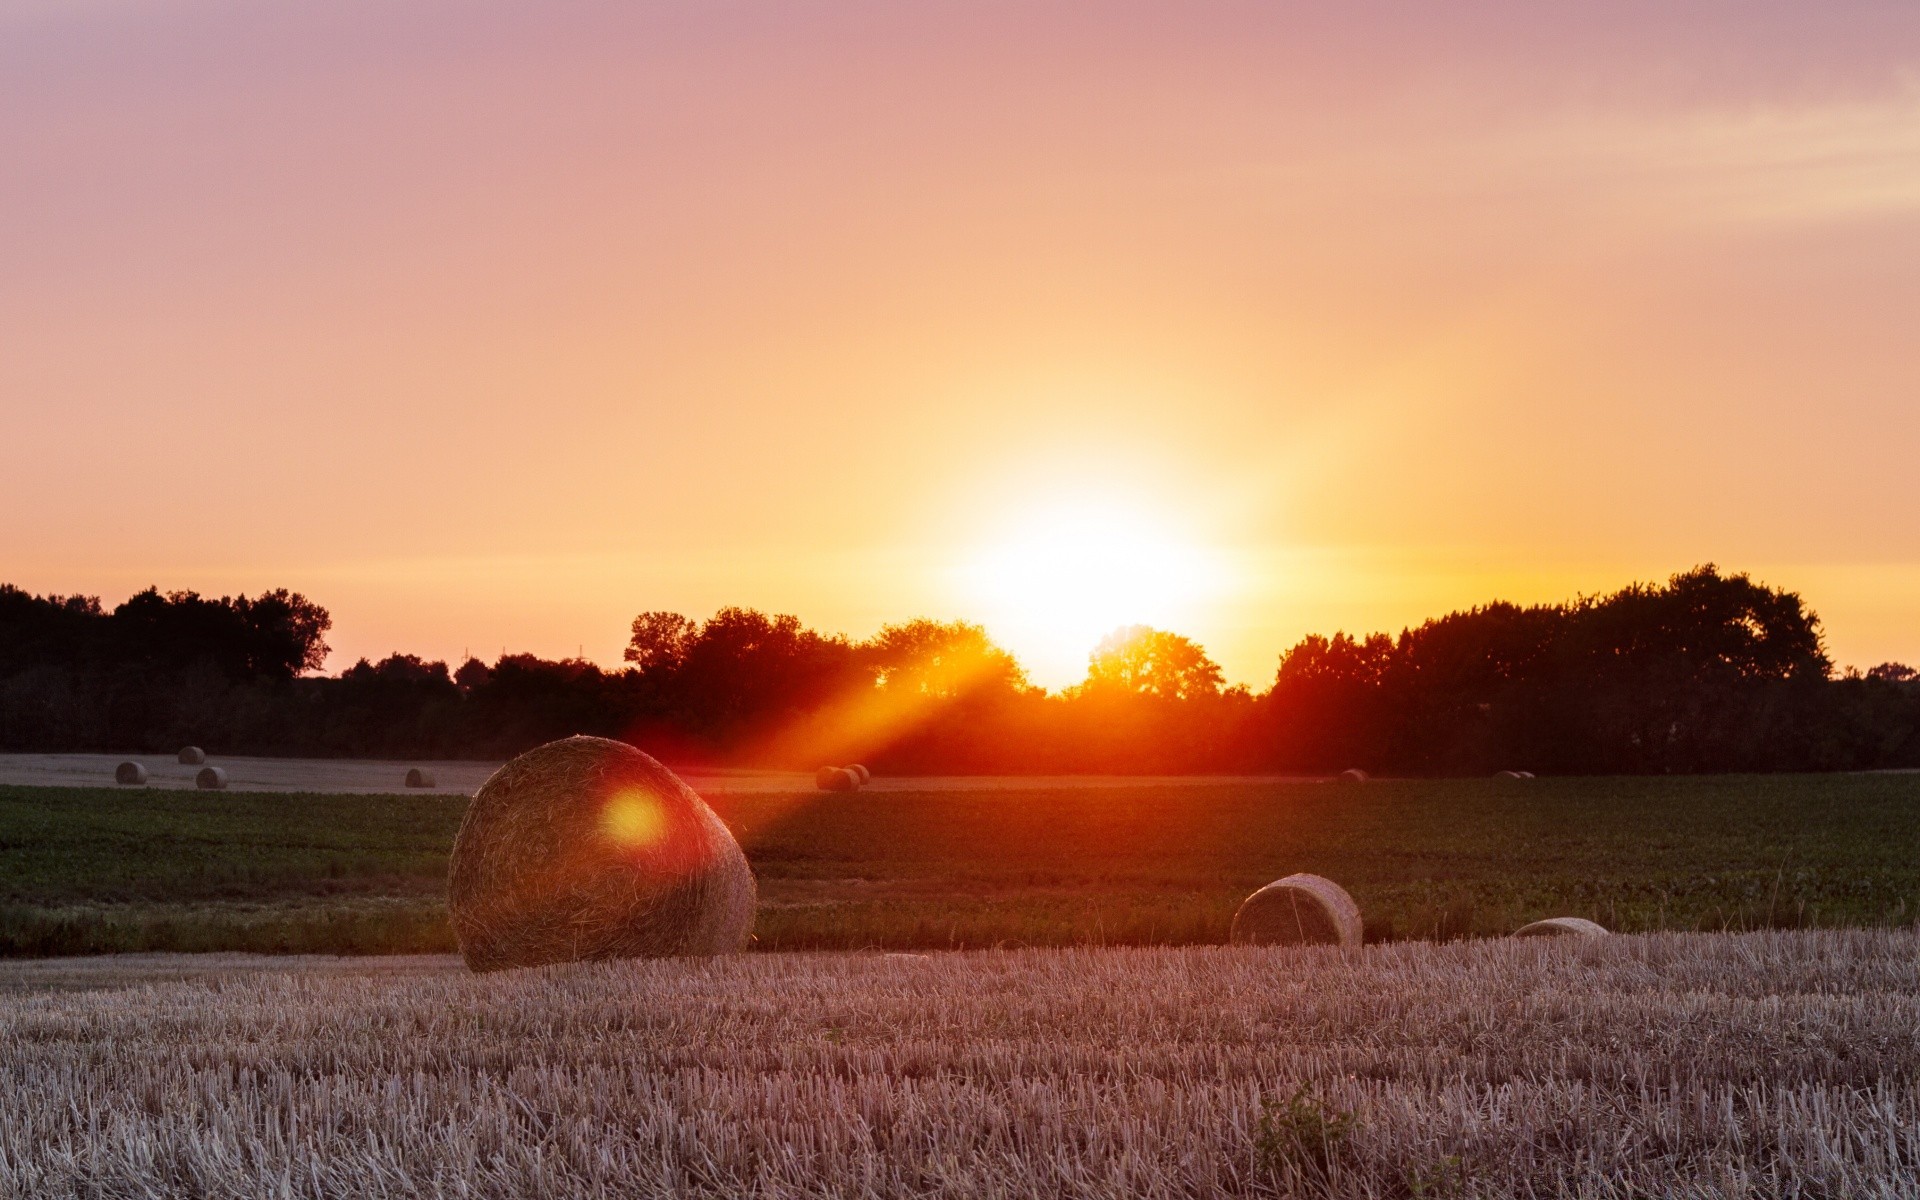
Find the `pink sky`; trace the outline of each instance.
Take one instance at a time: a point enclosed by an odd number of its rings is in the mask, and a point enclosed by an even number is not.
[[[41,592],[302,589],[335,613],[333,668],[390,651],[618,655],[634,612],[748,604],[856,635],[916,614],[986,619],[1052,684],[1071,680],[1087,648],[1018,629],[1005,595],[976,587],[977,565],[1062,509],[1103,511],[1205,561],[1205,585],[1140,600],[1140,615],[1196,636],[1238,681],[1264,682],[1279,650],[1310,630],[1391,628],[1483,599],[1556,600],[1715,561],[1807,595],[1841,662],[1920,661],[1920,351],[1920,9],[1908,4],[1714,4],[1294,6],[1267,4],[489,4],[28,0],[0,8],[0,375],[0,577]]]

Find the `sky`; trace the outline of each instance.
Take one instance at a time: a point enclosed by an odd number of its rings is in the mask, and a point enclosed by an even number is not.
[[[1909,3],[1053,3],[428,2],[424,0],[10,0],[0,18],[0,578],[41,593],[298,589],[333,611],[331,671],[399,649],[443,658],[525,651],[617,663],[635,613],[754,606],[857,637],[915,615],[983,621],[1052,687],[1077,679],[1099,628],[1140,621],[1185,632],[1256,688],[1303,633],[1390,629],[1487,600],[1555,601],[1714,563],[1804,595],[1843,665],[1920,656],[1920,7]]]

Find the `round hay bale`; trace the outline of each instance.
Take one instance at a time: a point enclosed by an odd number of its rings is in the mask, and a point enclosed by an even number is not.
[[[1494,778],[1497,780],[1520,780],[1528,777],[1524,773],[1511,770],[1502,770],[1495,773]]]
[[[148,780],[148,773],[145,767],[137,762],[125,761],[117,765],[114,775],[116,784],[125,785],[136,785],[145,784]]]
[[[223,768],[211,766],[205,766],[195,775],[195,783],[197,788],[208,790],[224,790],[227,786],[227,774]]]
[[[1349,894],[1337,884],[1321,876],[1302,873],[1289,876],[1260,888],[1245,900],[1232,919],[1230,939],[1234,944],[1329,944],[1358,947],[1362,941],[1362,918],[1357,905]]]
[[[1587,919],[1575,917],[1558,917],[1535,921],[1516,930],[1513,937],[1586,937],[1607,936],[1609,931],[1597,923]]]
[[[854,774],[859,785],[864,786],[872,781],[872,773],[864,764],[850,764],[846,769]]]
[[[1519,778],[1525,780],[1531,780],[1536,778],[1535,773],[1528,771],[1520,771],[1516,773]]]
[[[1369,772],[1359,768],[1350,768],[1341,772],[1337,777],[1337,782],[1350,783],[1364,783],[1370,780]]]
[[[825,791],[849,791],[857,789],[859,785],[859,777],[852,772],[843,768],[824,766],[816,770],[815,781],[817,789]]]
[[[740,847],[722,821],[693,790],[659,762],[625,743],[578,735],[535,748],[504,764],[478,790],[456,836],[450,866],[449,913],[462,955],[473,971],[614,958],[713,955],[741,950],[751,932],[757,898],[756,884]]]
[[[404,783],[407,788],[432,788],[436,786],[435,777],[431,771],[415,767],[409,769],[405,776]]]
[[[185,765],[200,765],[205,763],[206,759],[205,753],[200,747],[188,745],[178,751],[178,763]]]

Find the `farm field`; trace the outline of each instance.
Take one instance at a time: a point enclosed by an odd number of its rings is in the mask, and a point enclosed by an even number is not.
[[[379,760],[258,757],[215,755],[206,760],[227,770],[231,791],[362,795],[403,794],[472,795],[501,764],[498,760]],[[112,784],[116,765],[131,760],[148,769],[148,788],[194,790],[198,766],[181,765],[173,754],[0,753],[0,786],[101,788]],[[1212,776],[1186,777],[1124,776],[938,776],[892,777],[882,775],[865,786],[870,791],[956,791],[1144,787],[1172,784],[1234,786],[1252,783],[1297,782],[1299,778]],[[785,793],[813,790],[812,773],[744,768],[703,768],[679,772],[700,793]],[[408,766],[428,768],[437,780],[433,789],[405,789],[402,784]]]
[[[1256,886],[1297,869],[1325,874],[1347,885],[1366,915],[1369,941],[1497,935],[1543,915],[1585,915],[1621,931],[1912,925],[1920,915],[1920,775],[1797,776],[1375,782],[1358,788],[1286,781],[1011,787],[852,793],[713,791],[708,796],[740,837],[762,886],[757,949],[941,949],[1003,946],[1208,944],[1223,941],[1233,909]],[[458,796],[385,796],[0,787],[0,951],[16,957],[130,951],[255,951],[277,953],[433,953],[453,948],[442,905],[447,855],[466,800]]]
[[[1645,935],[1580,943],[1496,940],[1335,950],[1207,947],[986,951],[914,957],[823,953],[577,965],[472,977],[452,959],[149,958],[0,963],[1,1196],[570,1197],[737,1196],[1898,1197],[1920,1192],[1920,934],[1880,930]]]

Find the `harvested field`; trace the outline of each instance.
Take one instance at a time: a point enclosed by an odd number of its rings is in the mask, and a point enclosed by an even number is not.
[[[567,966],[473,978],[446,959],[330,960],[110,960],[0,965],[1,1196],[328,1197],[1142,1196],[1913,1196],[1920,1184],[1920,935],[1863,931],[1654,936],[1372,947],[992,951],[916,958],[813,954]]]

